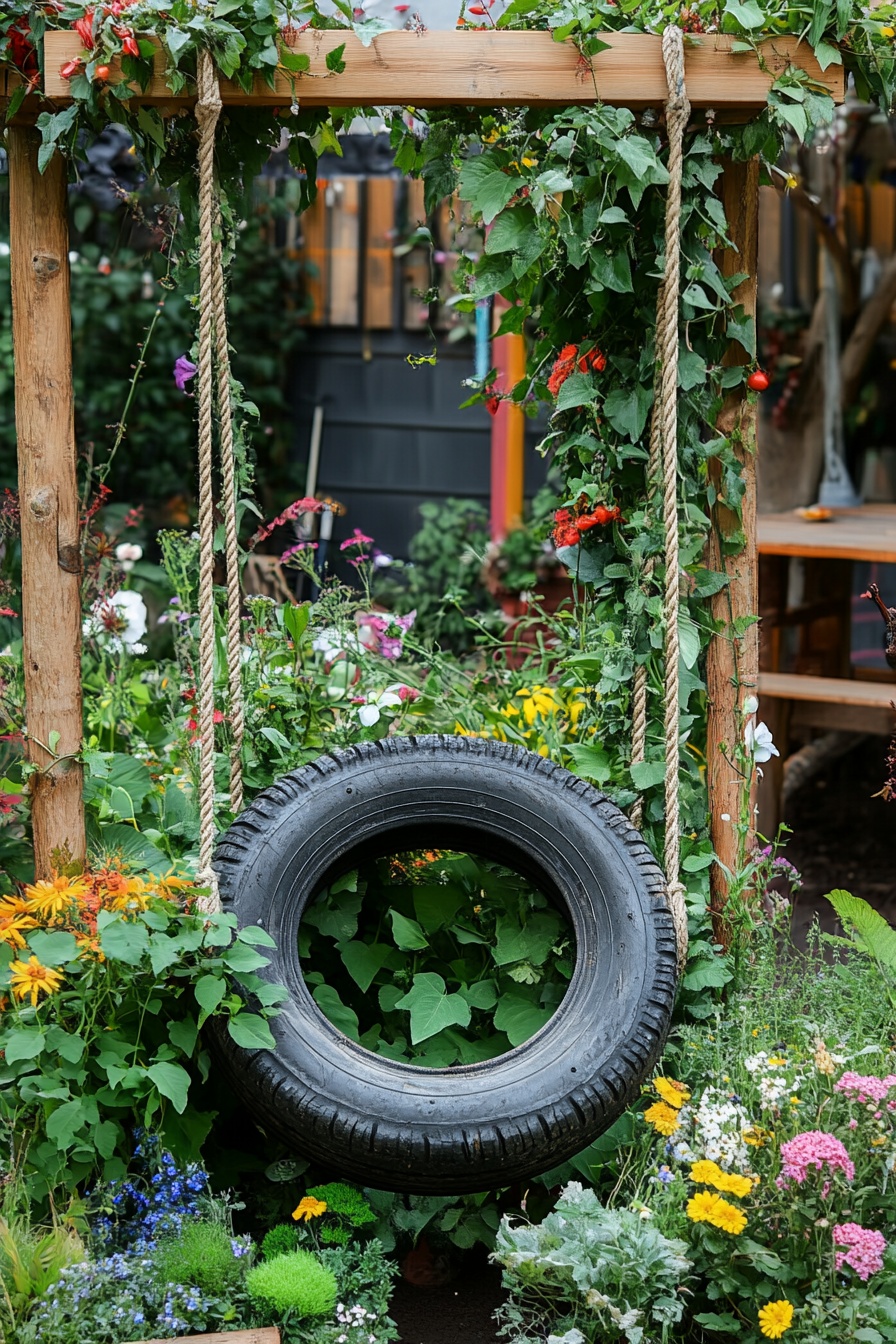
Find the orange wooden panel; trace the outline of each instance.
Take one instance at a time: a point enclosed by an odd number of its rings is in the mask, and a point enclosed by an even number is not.
[[[886,257],[893,253],[896,242],[896,189],[885,183],[877,183],[869,188],[869,201],[870,217],[868,234],[870,245],[882,256]]]
[[[326,193],[330,219],[329,324],[333,326],[357,326],[359,321],[359,213],[360,187],[359,178],[347,178],[332,179]]]
[[[396,181],[392,177],[369,178],[365,183],[366,197],[366,217],[363,307],[363,326],[370,330],[385,330],[393,327],[395,208]]]
[[[402,290],[403,324],[407,330],[426,330],[429,325],[429,311],[427,303],[420,296],[429,289],[431,281],[430,257],[429,248],[418,247],[402,258]],[[424,202],[424,183],[420,180],[407,180],[406,185],[406,229],[409,234],[418,226],[427,223]]]
[[[326,181],[319,181],[316,199],[302,216],[303,248],[304,259],[307,264],[306,283],[312,309],[308,319],[310,325],[319,326],[326,325],[328,318],[329,268],[330,255],[327,243],[327,232]]]

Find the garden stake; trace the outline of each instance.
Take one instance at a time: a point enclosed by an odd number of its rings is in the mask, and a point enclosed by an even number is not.
[[[665,269],[657,300],[658,392],[652,416],[648,476],[652,482],[662,469],[665,572],[663,609],[664,615],[665,838],[664,861],[669,903],[676,930],[678,965],[681,972],[687,955],[688,936],[685,891],[679,877],[680,848],[679,769],[679,550],[677,494],[678,452],[677,443],[678,319],[680,267],[681,194],[684,134],[691,110],[685,90],[683,37],[680,29],[671,24],[664,29],[662,47],[669,89],[666,112],[669,141],[669,178],[665,222]],[[645,759],[647,704],[646,668],[636,667],[633,712],[632,763]],[[643,805],[639,798],[631,816],[636,825],[642,821]]]
[[[236,813],[242,808],[241,751],[243,733],[241,663],[239,565],[236,518],[229,357],[220,229],[221,221],[214,174],[215,130],[222,106],[217,76],[210,53],[200,53],[197,71],[197,118],[200,129],[199,163],[200,306],[198,369],[200,582],[199,591],[200,647],[199,651],[200,853],[197,880],[210,891],[200,904],[209,913],[220,909],[217,878],[211,863],[216,833],[214,812],[215,794],[214,684],[215,650],[213,441],[214,359],[217,355],[217,383],[225,524],[228,607],[227,640],[229,697],[232,737],[230,784],[231,809]]]

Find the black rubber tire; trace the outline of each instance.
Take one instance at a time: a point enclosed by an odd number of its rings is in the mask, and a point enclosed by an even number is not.
[[[291,996],[272,1025],[277,1052],[240,1050],[224,1031],[215,1031],[216,1053],[234,1088],[264,1130],[365,1185],[410,1192],[459,1193],[503,1186],[549,1169],[586,1147],[628,1107],[659,1056],[668,1029],[676,988],[675,938],[662,875],[639,834],[619,809],[584,781],[539,756],[495,741],[456,737],[390,738],[333,753],[287,776],[262,793],[221,839],[215,857],[223,905],[244,925],[260,924],[279,946],[263,976],[287,986]],[[300,918],[308,898],[363,857],[423,846],[461,849],[494,858],[530,876],[570,916],[576,939],[576,964],[567,993],[551,1020],[523,1045],[490,1062],[439,1070],[390,1061],[351,1042],[324,1018],[303,982],[296,949]]]

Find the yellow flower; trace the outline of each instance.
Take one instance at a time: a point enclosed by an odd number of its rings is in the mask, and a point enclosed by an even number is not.
[[[656,1129],[662,1135],[669,1137],[678,1129],[679,1117],[675,1110],[663,1102],[658,1102],[649,1107],[644,1113],[644,1119]]]
[[[30,913],[30,902],[23,897],[17,894],[10,894],[0,900],[0,915],[24,915]]]
[[[881,35],[887,38],[893,38],[896,34],[896,29],[889,25],[881,27]]]
[[[43,880],[25,887],[25,894],[28,899],[31,912],[45,919],[54,917],[79,897],[88,893],[88,885],[80,878],[71,879],[64,876],[55,878],[51,881]]]
[[[770,1131],[765,1130],[759,1126],[752,1126],[742,1131],[741,1137],[747,1145],[759,1147],[763,1146],[772,1135]]]
[[[753,1187],[753,1180],[749,1177],[723,1171],[714,1161],[702,1160],[694,1164],[691,1169],[691,1179],[699,1184],[711,1185],[714,1189],[742,1198],[749,1194]]]
[[[686,1209],[687,1216],[694,1222],[707,1222],[719,1229],[738,1236],[747,1225],[747,1218],[741,1211],[717,1194],[702,1191],[694,1195],[688,1202]]]
[[[779,1300],[769,1303],[759,1311],[758,1320],[761,1333],[771,1339],[779,1339],[792,1324],[794,1310],[792,1304],[785,1300]]]
[[[0,941],[18,949],[23,949],[25,945],[24,933],[37,927],[37,922],[31,916],[24,914],[7,913],[0,909]]]
[[[62,977],[59,972],[45,966],[32,954],[27,963],[17,960],[13,961],[10,968],[11,973],[10,986],[15,997],[22,1001],[30,995],[32,1006],[36,1006],[39,994],[44,993],[49,995],[58,991],[62,983]]]
[[[888,1141],[886,1136],[880,1136],[871,1140],[871,1146],[876,1147],[885,1146]]]
[[[313,1218],[321,1215],[327,1211],[328,1203],[306,1195],[292,1213],[293,1220],[303,1220],[307,1223]]]
[[[786,1067],[787,1061],[785,1057],[773,1055],[768,1058],[767,1062],[769,1067]]]
[[[785,182],[785,185],[788,190],[795,188],[798,184],[798,178],[792,173],[787,175]]]
[[[690,1099],[691,1094],[685,1085],[669,1078],[659,1077],[654,1080],[654,1088],[665,1103],[677,1110]]]

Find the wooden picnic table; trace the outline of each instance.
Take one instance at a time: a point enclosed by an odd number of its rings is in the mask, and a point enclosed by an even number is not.
[[[758,515],[757,542],[759,555],[797,556],[824,559],[858,560],[882,563],[896,563],[896,504],[865,504],[852,508],[833,510],[831,520],[822,522],[805,520],[796,511]]]

